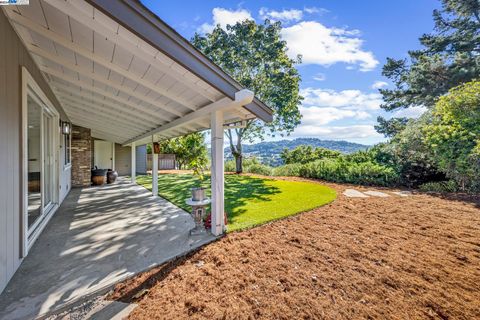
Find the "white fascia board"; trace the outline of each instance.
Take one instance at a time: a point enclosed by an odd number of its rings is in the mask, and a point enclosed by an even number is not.
[[[192,122],[213,112],[220,110],[226,111],[235,108],[241,107],[251,103],[254,97],[254,93],[246,88],[235,93],[235,100],[225,97],[219,100],[188,114],[184,116],[152,130],[146,133],[125,142],[122,144],[125,146],[137,141],[141,140],[149,136],[160,133],[167,130],[173,129],[186,124]]]

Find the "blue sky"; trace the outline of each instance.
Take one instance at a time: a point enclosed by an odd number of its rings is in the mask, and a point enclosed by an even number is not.
[[[432,11],[440,6],[439,0],[395,0],[341,1],[335,0],[307,1],[166,1],[142,0],[143,3],[186,38],[190,39],[195,32],[208,32],[217,23],[223,25],[248,18],[261,22],[265,17],[283,22],[282,36],[286,40],[290,55],[298,53],[303,54],[303,62],[298,68],[302,77],[301,91],[305,99],[300,109],[303,116],[302,123],[290,137],[314,137],[371,144],[384,140],[382,136],[376,133],[373,128],[378,115],[393,116],[380,110],[381,97],[378,93],[378,87],[391,88],[391,84],[380,74],[387,57],[402,58],[407,57],[408,50],[419,48],[418,38],[421,34],[431,32],[433,28]],[[419,108],[396,112],[398,116],[417,117],[423,110]]]

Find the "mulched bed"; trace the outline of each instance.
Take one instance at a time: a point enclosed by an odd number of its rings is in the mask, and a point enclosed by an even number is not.
[[[411,197],[367,198],[346,198],[340,193],[349,186],[328,184],[338,190],[339,198],[331,204],[306,213],[243,232],[233,233],[191,255],[151,270],[117,286],[110,298],[140,304],[131,314],[129,319],[315,319],[319,318],[340,319],[366,318],[413,319],[480,319],[480,198],[467,196],[443,197],[433,195],[417,194]]]

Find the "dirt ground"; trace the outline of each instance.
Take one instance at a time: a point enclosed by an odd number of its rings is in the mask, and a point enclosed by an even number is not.
[[[140,305],[130,314],[130,319],[310,319],[352,319],[361,318],[384,319],[480,319],[480,198],[467,196],[443,197],[418,193],[410,197],[368,198],[346,198],[340,193],[349,186],[326,183],[338,190],[339,198],[331,204],[299,215],[246,231],[231,234],[191,255],[155,269],[117,286],[112,297],[124,301],[135,301]]]

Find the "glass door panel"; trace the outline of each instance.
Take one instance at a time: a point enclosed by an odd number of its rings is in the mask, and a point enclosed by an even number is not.
[[[42,176],[42,149],[42,133],[42,107],[28,95],[28,97],[28,147],[27,146],[28,154],[28,224],[29,230],[39,220],[42,210],[42,193],[43,185],[41,180]]]
[[[27,94],[28,112],[28,138],[27,142],[28,162],[28,235],[32,234],[43,219],[47,215],[54,205],[55,179],[55,158],[54,154],[55,150],[54,136],[55,132],[55,119],[48,111],[39,98],[32,94]]]
[[[53,149],[52,122],[52,118],[49,114],[44,112],[43,115],[43,168],[43,184],[44,188],[43,197],[43,211],[46,212],[50,209],[50,207],[53,203],[53,173],[54,175],[53,166]]]

